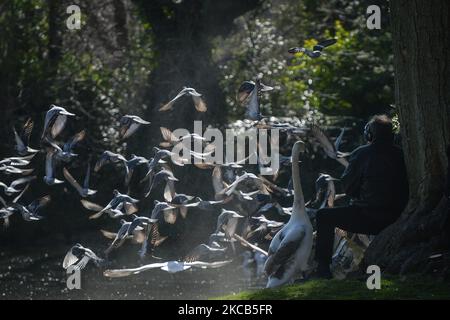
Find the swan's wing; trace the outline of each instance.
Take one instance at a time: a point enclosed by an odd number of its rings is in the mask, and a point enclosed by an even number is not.
[[[99,205],[89,201],[82,199],[84,200],[80,200],[84,208],[85,208],[91,211],[100,211],[104,208]]]
[[[300,245],[307,231],[302,227],[296,232],[291,231],[281,242],[278,248],[273,252],[269,251],[269,256],[265,266],[265,270],[268,275],[273,274],[279,267],[287,262],[293,256]]]
[[[199,96],[192,95],[192,97],[196,110],[200,112],[205,112],[207,111],[207,107],[206,104],[203,99]]]
[[[142,266],[137,268],[121,269],[115,269],[105,270],[104,272],[104,276],[116,278],[117,277],[123,277],[141,273],[142,272],[153,269],[161,268],[167,265],[167,264],[168,263],[165,262],[161,263],[154,263]]]
[[[63,168],[63,174],[66,179],[77,191],[81,196],[83,192],[83,189],[77,181],[69,172],[66,168]]]

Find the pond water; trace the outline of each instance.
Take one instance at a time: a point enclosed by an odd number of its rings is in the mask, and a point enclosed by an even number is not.
[[[121,278],[107,278],[103,276],[103,271],[90,262],[81,274],[81,289],[68,290],[66,286],[67,275],[61,265],[68,247],[64,245],[58,245],[51,248],[22,248],[13,252],[7,249],[0,249],[0,300],[9,299],[185,299],[189,300],[198,299],[205,299],[239,292],[243,290],[254,289],[263,287],[265,283],[263,279],[259,281],[246,281],[240,262],[236,261],[219,269],[194,269],[174,274],[170,274],[158,269],[150,270],[137,275]],[[126,264],[128,268],[140,266],[138,262]],[[113,265],[112,268],[120,268],[122,265]]]

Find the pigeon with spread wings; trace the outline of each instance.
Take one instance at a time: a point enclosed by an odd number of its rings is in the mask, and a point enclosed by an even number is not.
[[[0,182],[0,187],[2,187],[3,188],[5,193],[7,196],[11,196],[12,194],[21,192],[24,189],[20,190],[16,189],[16,187],[29,182],[37,178],[36,176],[28,176],[30,177],[25,177],[17,179],[11,182],[11,183],[9,186],[2,182]]]
[[[190,140],[190,139],[203,141],[207,140],[205,138],[195,133],[190,133],[186,135],[182,136],[178,138],[170,129],[164,127],[160,127],[161,134],[163,138],[163,140],[160,144],[161,147],[168,148],[176,145],[183,142],[188,139]]]
[[[329,157],[336,160],[346,167],[348,166],[348,162],[344,157],[348,155],[337,150],[335,144],[332,144],[330,140],[325,133],[321,130],[319,126],[318,126],[314,124],[311,127],[311,132],[314,137],[319,143],[322,147],[324,151],[327,155]],[[341,134],[342,135],[343,133],[341,131],[340,138],[338,136],[339,145],[342,138]]]
[[[170,273],[174,273],[184,271],[190,269],[191,267],[195,267],[203,269],[212,268],[219,268],[231,263],[231,259],[226,261],[209,262],[197,261],[191,262],[175,261],[171,261],[158,263],[154,263],[135,268],[123,269],[112,269],[104,271],[104,276],[113,278],[122,277],[138,274],[142,272],[154,269],[160,269]]]
[[[16,142],[15,148],[19,155],[21,156],[25,156],[31,153],[34,154],[38,152],[40,150],[33,149],[29,147],[30,138],[34,123],[31,118],[29,118],[24,125],[20,134],[18,134],[18,133],[14,127],[13,126],[13,130],[15,138],[15,144]]]
[[[123,219],[120,220],[121,226],[116,234],[116,235],[109,247],[105,250],[105,255],[108,256],[111,251],[120,247],[121,247],[128,237],[132,235],[135,230],[138,231],[144,230],[143,229],[138,223],[128,222]]]
[[[0,218],[4,218],[4,226],[5,228],[9,226],[9,218],[12,214],[16,213],[21,214],[23,219],[26,221],[35,221],[40,220],[44,217],[38,215],[39,210],[44,206],[50,201],[50,196],[46,196],[41,198],[34,201],[28,205],[23,205],[18,202],[28,188],[30,184],[28,183],[18,196],[13,199],[11,203],[7,203],[4,199],[0,197],[0,203],[4,206],[0,211]]]
[[[21,167],[26,166],[30,164],[30,160],[35,156],[35,154],[31,154],[26,156],[20,157],[8,157],[1,160],[0,161],[0,165],[4,166]]]
[[[268,86],[264,84],[258,79],[256,82],[252,81],[245,81],[241,84],[239,88],[236,96],[236,100],[241,104],[242,104],[248,99],[252,92],[253,92],[255,88],[258,95],[259,95],[263,92],[265,92],[273,90],[274,88],[270,86]]]
[[[81,270],[85,268],[89,261],[93,261],[98,267],[105,261],[98,257],[91,249],[83,247],[81,244],[77,243],[68,251],[63,261],[63,269],[67,269],[72,266],[74,269]]]
[[[59,135],[64,128],[66,124],[67,118],[69,116],[75,116],[75,114],[68,112],[65,108],[57,106],[52,104],[50,109],[48,110],[46,114],[42,136],[42,140],[48,136],[52,139]]]
[[[125,194],[121,194],[118,190],[114,190],[113,193],[114,197],[105,207],[95,214],[90,216],[89,219],[96,219],[102,216],[106,212],[108,213],[114,210],[119,210],[123,208],[125,210],[125,214],[131,214],[137,212],[137,208],[136,204],[140,201]],[[83,202],[86,203],[88,202]]]
[[[56,165],[56,161],[55,156],[56,152],[54,149],[50,148],[47,151],[45,163],[45,171],[44,182],[48,185],[62,184],[64,181],[57,179],[55,176]]]
[[[335,39],[329,39],[324,41],[320,42],[314,46],[312,50],[302,47],[295,47],[291,48],[288,52],[292,54],[301,53],[306,54],[308,57],[313,58],[317,58],[321,56],[322,54],[323,49],[332,45],[336,43],[338,41]]]
[[[130,137],[132,135],[143,125],[148,125],[151,123],[145,120],[144,120],[138,116],[132,115],[124,115],[120,120],[120,124],[119,135],[120,139],[126,139]]]
[[[80,195],[83,198],[91,196],[97,193],[97,191],[95,190],[89,189],[89,182],[90,178],[91,166],[89,162],[88,162],[86,174],[83,182],[83,186],[81,186],[78,182],[70,173],[66,168],[63,168],[63,174],[66,179],[77,191]]]
[[[172,110],[175,102],[180,98],[186,95],[188,95],[192,97],[194,104],[196,110],[200,112],[206,112],[207,108],[206,104],[202,98],[202,95],[199,93],[193,88],[184,87],[174,98],[160,108],[159,111],[167,111]]]
[[[111,163],[121,163],[125,164],[127,160],[121,155],[107,150],[102,153],[102,154],[96,163],[94,168],[94,172],[98,172],[104,165]]]
[[[175,181],[179,181],[173,174],[169,169],[164,169],[155,174],[149,185],[148,189],[144,196],[147,198],[150,194],[153,189],[164,181],[166,182],[166,185],[164,191],[164,198],[168,201],[170,201],[175,193],[175,187],[174,183]]]

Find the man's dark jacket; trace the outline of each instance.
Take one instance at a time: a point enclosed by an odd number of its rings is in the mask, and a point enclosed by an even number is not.
[[[346,194],[352,198],[355,205],[374,209],[378,209],[381,218],[392,216],[392,212],[400,213],[406,205],[408,197],[408,184],[406,170],[402,150],[391,143],[374,141],[373,143],[359,147],[353,151],[349,158],[349,165],[344,172],[341,178]]]

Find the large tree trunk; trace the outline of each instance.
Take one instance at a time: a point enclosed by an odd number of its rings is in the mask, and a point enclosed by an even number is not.
[[[147,102],[148,108],[144,115],[147,120],[151,121],[152,125],[144,129],[148,138],[144,141],[132,141],[127,151],[140,150],[146,150],[149,154],[152,146],[158,145],[161,141],[160,126],[166,127],[170,129],[185,128],[192,132],[194,125],[194,120],[202,120],[204,129],[208,124],[218,127],[225,123],[227,114],[225,98],[219,85],[219,71],[212,61],[211,54],[212,46],[211,41],[214,36],[228,32],[231,28],[235,18],[254,8],[259,4],[259,0],[232,0],[228,1],[198,0],[183,1],[179,3],[169,0],[135,1],[152,27],[157,64],[150,77],[151,89],[148,93]],[[192,87],[202,94],[207,104],[208,109],[206,113],[200,113],[195,110],[191,99],[187,97],[180,99],[175,105],[173,111],[165,112],[158,112],[159,108],[171,99],[181,90],[184,86]],[[187,191],[201,193],[209,189],[209,184],[193,183],[192,171],[183,168],[179,173],[180,182],[176,184],[181,192],[185,186]],[[209,179],[209,172],[195,171],[196,182],[202,179]]]
[[[446,0],[426,1],[390,0],[393,38],[393,46],[395,61],[396,104],[398,108],[405,159],[409,177],[410,197],[409,203],[401,218],[377,237],[366,252],[365,265],[377,264],[385,271],[391,273],[419,272],[435,269],[432,265],[434,260],[429,257],[435,253],[449,252],[449,201],[446,183],[448,176],[448,158],[446,151],[449,144],[450,132],[450,2]]]
[[[226,122],[227,108],[224,95],[219,85],[220,76],[218,67],[214,64],[211,57],[212,45],[211,41],[214,36],[230,31],[234,19],[257,6],[260,0],[229,0],[225,1],[209,0],[186,0],[176,3],[172,0],[135,0],[145,18],[151,26],[156,57],[156,65],[150,76],[150,89],[147,96],[147,109],[144,113],[144,118],[152,123],[144,129],[143,135],[149,138],[141,141],[131,139],[126,151],[149,156],[153,146],[157,146],[162,140],[160,130],[161,126],[171,129],[184,128],[192,132],[194,127],[194,120],[202,120],[204,129],[208,124],[220,129]],[[211,186],[211,171],[198,169],[193,166],[178,167],[173,165],[174,174],[179,180],[176,184],[176,192],[194,195],[200,195],[206,199],[212,199],[214,195]],[[181,232],[176,245],[171,247],[171,251],[178,250],[182,253],[206,238],[215,225],[215,217],[191,214],[180,226],[180,230],[189,230],[189,232]],[[208,109],[206,113],[199,113],[195,109],[191,98],[185,97],[176,102],[173,112],[158,112],[159,108],[175,96],[184,86],[195,88],[205,99]],[[142,200],[141,205],[151,207],[154,199],[162,200],[162,187],[153,191],[150,197]]]

